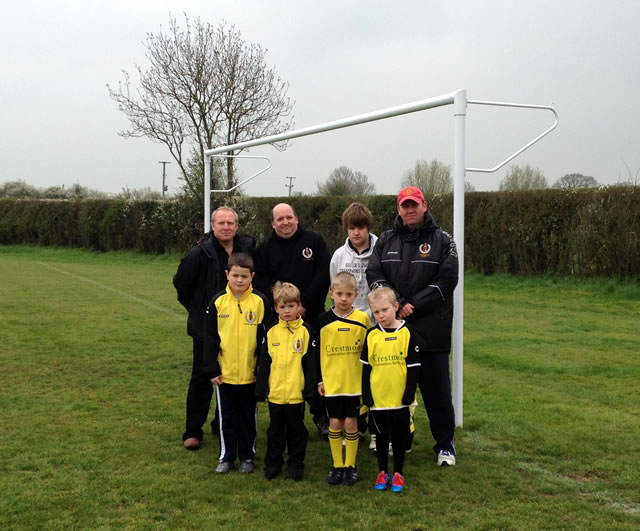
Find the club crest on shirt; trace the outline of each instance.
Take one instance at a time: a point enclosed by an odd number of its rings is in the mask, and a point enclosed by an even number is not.
[[[257,313],[251,310],[250,310],[244,313],[246,322],[249,324],[253,324],[256,322],[257,318]]]
[[[302,250],[302,255],[305,260],[311,260],[313,256],[313,251],[311,248],[307,247]]]
[[[295,338],[292,344],[292,347],[295,352],[302,352],[303,346],[303,341],[299,338]]]
[[[424,257],[428,257],[431,250],[431,245],[427,243],[423,243],[419,246],[418,250],[421,256]]]

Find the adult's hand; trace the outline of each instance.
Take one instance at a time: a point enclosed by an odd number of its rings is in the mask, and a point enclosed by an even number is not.
[[[397,313],[398,317],[403,319],[413,314],[414,308],[413,304],[407,303],[402,308],[401,307]]]
[[[211,379],[211,382],[216,385],[220,385],[223,383],[222,376],[223,375],[220,375],[216,377]]]

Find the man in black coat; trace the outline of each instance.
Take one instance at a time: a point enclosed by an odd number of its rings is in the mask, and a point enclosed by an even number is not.
[[[383,233],[376,243],[366,271],[367,280],[371,289],[383,286],[390,286],[396,293],[399,304],[398,318],[405,320],[415,335],[420,349],[421,369],[419,384],[430,422],[431,431],[436,443],[434,448],[439,466],[454,466],[456,455],[454,440],[455,422],[449,371],[449,359],[453,312],[453,292],[458,280],[458,261],[455,243],[449,234],[439,228],[430,213],[422,192],[417,187],[409,186],[399,192],[397,203],[398,214],[394,228]]]
[[[215,294],[225,289],[226,281],[225,273],[229,256],[234,252],[241,252],[252,254],[255,247],[255,241],[252,237],[237,235],[238,225],[238,215],[232,208],[224,206],[213,211],[211,218],[211,231],[204,234],[194,247],[183,256],[173,280],[178,300],[188,310],[187,332],[193,339],[193,363],[186,404],[186,427],[183,437],[184,447],[190,450],[197,450],[200,446],[203,436],[202,428],[208,416],[213,390],[212,383],[203,370],[204,340],[204,324],[207,305]],[[217,433],[217,427],[212,422],[212,429]]]
[[[313,327],[318,316],[324,309],[329,286],[329,266],[331,256],[324,238],[319,234],[305,229],[299,225],[299,219],[293,207],[284,202],[273,207],[271,221],[273,231],[257,248],[254,256],[256,273],[254,281],[255,288],[271,298],[272,288],[276,281],[289,282],[295,285],[301,291],[302,318]]]

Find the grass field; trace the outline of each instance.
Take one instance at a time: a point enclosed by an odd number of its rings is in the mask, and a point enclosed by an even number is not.
[[[371,485],[377,471],[375,460],[362,442],[357,462],[361,480],[354,488],[326,486],[325,479],[330,463],[328,444],[318,438],[308,418],[310,433],[305,480],[299,484],[282,478],[267,482],[261,474],[216,476],[217,440],[207,433],[201,451],[188,453],[181,447],[185,400],[191,362],[191,341],[185,333],[186,312],[177,304],[171,279],[180,257],[116,253],[104,254],[30,247],[0,247],[0,529],[173,528],[259,528],[518,529],[638,529],[640,525],[640,333],[640,286],[604,280],[467,276],[465,300],[464,428],[457,430],[458,466],[435,468],[425,413],[418,408],[416,441],[404,469],[408,488],[401,495],[375,491]],[[266,406],[260,405],[257,465],[260,471],[265,447]]]

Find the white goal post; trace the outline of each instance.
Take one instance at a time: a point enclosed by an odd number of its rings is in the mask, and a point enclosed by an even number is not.
[[[452,170],[454,190],[453,196],[453,237],[457,245],[459,264],[459,279],[454,294],[452,396],[455,413],[455,422],[457,427],[463,426],[463,327],[464,305],[464,183],[465,171],[490,173],[495,172],[557,127],[559,119],[554,108],[550,106],[473,100],[468,100],[465,88],[444,95],[334,121],[212,149],[206,150],[204,164],[205,171],[204,188],[204,232],[208,231],[210,227],[211,190],[210,185],[211,170],[210,166],[211,156],[236,156],[242,158],[269,158],[238,155],[228,155],[227,153],[258,146],[329,131],[448,105],[453,105],[454,125],[454,146]],[[465,168],[465,132],[467,104],[485,105],[546,110],[554,114],[554,123],[532,140],[493,168]],[[269,168],[265,168],[235,186],[226,190],[215,190],[219,192],[229,192],[257,176]]]

